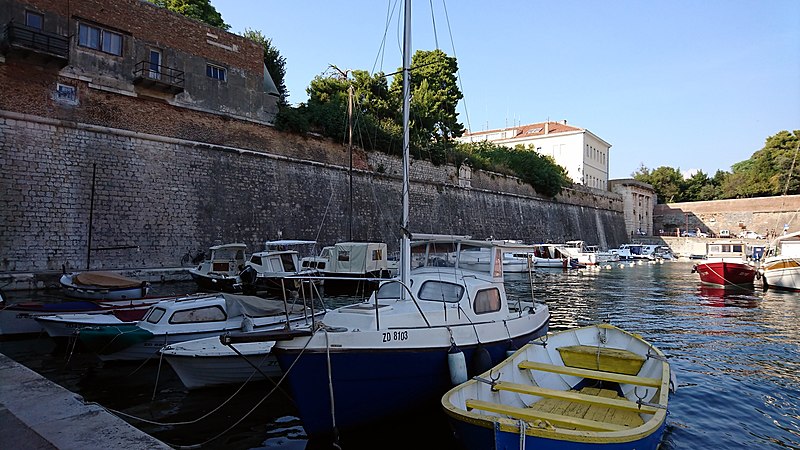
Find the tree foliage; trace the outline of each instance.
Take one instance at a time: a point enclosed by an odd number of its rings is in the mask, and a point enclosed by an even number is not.
[[[797,173],[800,169],[800,161],[795,161],[800,149],[800,129],[793,132],[782,131],[766,139],[765,146],[754,153],[749,159],[735,163],[730,173],[719,169],[713,177],[709,177],[701,171],[686,179],[680,176],[680,169],[662,166],[653,171],[642,165],[633,175],[635,179],[654,185],[659,202],[676,202],[771,196],[786,194],[800,194],[800,178]]]
[[[147,0],[152,3],[188,17],[198,20],[212,26],[226,31],[230,29],[230,25],[226,24],[223,20],[221,14],[211,5],[210,0]]]
[[[428,160],[435,164],[450,163],[456,165],[467,164],[474,168],[489,170],[514,175],[533,186],[541,194],[553,196],[571,182],[563,168],[555,164],[552,159],[538,154],[531,148],[512,149],[484,142],[472,144],[457,143],[454,138],[462,135],[465,129],[458,121],[456,106],[463,96],[457,86],[457,60],[438,50],[432,51],[418,51],[413,58],[411,76],[411,133],[410,152],[414,158]],[[307,88],[308,102],[295,108],[281,108],[275,124],[278,129],[302,133],[312,131],[345,143],[348,129],[347,104],[351,86],[353,91],[353,124],[354,142],[365,149],[400,155],[402,151],[402,75],[398,72],[390,86],[384,73],[371,74],[363,70],[342,71],[331,65],[332,70],[313,79]]]
[[[261,31],[254,30],[247,28],[242,35],[244,37],[254,41],[262,46],[264,50],[263,59],[265,65],[279,93],[279,105],[285,106],[288,105],[288,97],[289,93],[285,85],[286,65],[286,61],[277,48],[272,43],[271,38],[265,37]]]
[[[418,148],[427,148],[433,143],[441,143],[463,135],[464,127],[458,121],[457,104],[464,97],[457,85],[458,64],[455,57],[450,57],[439,49],[431,51],[418,50],[413,56],[410,75],[411,103],[410,116],[413,133],[412,139]],[[399,75],[393,78],[390,91],[395,98],[402,99],[403,76]]]

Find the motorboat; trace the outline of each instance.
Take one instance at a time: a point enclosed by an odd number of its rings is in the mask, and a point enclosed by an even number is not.
[[[64,273],[60,278],[60,284],[65,295],[71,298],[91,300],[122,300],[147,297],[150,287],[150,282],[134,279],[111,271],[84,271],[86,272]]]
[[[91,327],[97,328],[111,326],[134,325],[143,318],[153,304],[167,300],[201,298],[209,295],[202,293],[179,296],[157,297],[128,302],[117,302],[117,305],[105,303],[98,304],[102,308],[83,312],[63,310],[54,313],[38,315],[34,318],[42,330],[55,339],[74,337],[81,329]]]
[[[664,437],[670,391],[675,388],[676,380],[663,352],[637,335],[605,323],[557,332],[535,339],[489,370],[449,390],[440,400],[458,439],[466,450],[503,449],[539,450],[544,449],[633,449],[656,450]]]
[[[289,323],[303,322],[310,314],[308,309],[295,303],[288,304],[283,301],[252,296],[224,293],[217,293],[197,298],[176,299],[163,301],[152,305],[143,318],[134,324],[111,327],[89,327],[79,330],[78,339],[86,349],[95,353],[102,361],[133,360],[143,360],[155,356],[163,346],[180,342],[208,337],[217,337],[226,332],[233,330],[247,331],[282,328]]]
[[[156,298],[107,301],[88,301],[40,302],[36,301],[5,304],[0,307],[0,335],[4,336],[45,333],[45,329],[37,319],[41,317],[62,314],[79,314],[93,315],[110,313],[114,311],[125,311],[129,314],[143,314],[149,306],[160,300]]]
[[[609,249],[610,252],[618,255],[619,260],[627,261],[634,260],[651,260],[655,259],[654,252],[658,246],[649,244],[631,243],[621,244],[618,249]]]
[[[241,291],[242,287],[239,275],[245,266],[247,246],[241,242],[211,246],[209,250],[209,256],[196,267],[188,270],[191,277],[197,284],[200,289],[206,291],[229,292],[233,293]]]
[[[615,262],[620,260],[620,255],[616,252],[612,251],[602,250],[596,245],[586,245],[584,241],[580,240],[572,240],[566,242],[560,246],[561,251],[567,255],[570,260],[576,260],[578,266],[589,266],[600,265],[608,263]]]
[[[762,283],[767,287],[791,290],[800,290],[800,231],[779,236],[772,241],[759,268],[759,273],[762,278]]]
[[[300,261],[302,249],[316,246],[316,241],[298,240],[279,240],[265,242],[265,250],[251,254],[249,260],[245,263],[245,267],[239,275],[243,290],[249,292],[262,292],[281,295],[285,292],[295,292],[299,290],[304,280],[309,279],[297,277],[319,275],[319,268],[303,268]],[[313,282],[318,285],[322,283],[318,281]]]
[[[409,228],[409,197],[410,135],[409,131],[411,54],[410,41],[410,0],[406,0],[404,9],[403,82],[403,119],[402,218],[399,229],[400,264],[397,277],[382,282],[366,301],[342,306],[326,313],[324,319],[307,329],[291,329],[271,348],[289,383],[291,394],[306,434],[313,439],[333,439],[336,444],[341,433],[352,432],[387,418],[407,415],[436,404],[451,385],[466,378],[469,373],[481,373],[507,356],[506,352],[547,333],[550,317],[548,305],[520,298],[508,298],[504,287],[502,249],[488,241],[474,241],[462,236],[415,235]],[[480,272],[459,267],[459,255],[470,248],[488,246],[493,257],[490,271]],[[236,343],[236,334],[230,333],[231,342]]]
[[[559,245],[553,244],[533,244],[533,262],[535,268],[557,268],[566,269],[570,267],[571,256],[561,250]],[[576,259],[574,263],[578,263]]]
[[[346,294],[367,296],[376,289],[380,281],[391,278],[392,270],[388,261],[388,251],[386,243],[378,242],[340,242],[331,246],[325,247],[321,253],[327,256],[327,260],[320,264],[320,258],[308,259],[309,265],[316,260],[316,268],[323,278],[324,290],[327,295],[342,295]]]
[[[489,242],[450,237],[415,236],[412,259],[415,265],[407,281],[396,279],[383,282],[367,301],[344,306],[328,312],[323,320],[305,335],[278,340],[272,350],[287,378],[305,430],[309,436],[329,436],[341,430],[357,428],[398,413],[406,413],[434,402],[451,386],[448,357],[457,350],[470,365],[469,372],[477,374],[506,357],[506,353],[547,332],[550,317],[547,305],[528,300],[507,298],[503,282],[502,249]],[[495,258],[490,271],[482,272],[460,268],[458,256],[472,247],[491,247]]]
[[[268,378],[281,376],[282,372],[276,358],[270,353],[275,341],[248,342],[228,345],[221,344],[220,336],[206,337],[167,345],[160,349],[160,353],[178,376],[186,388],[191,390],[229,384],[241,384],[251,381],[258,381]]]
[[[757,272],[756,267],[748,261],[746,252],[747,244],[741,241],[714,241],[706,244],[706,259],[694,265],[692,271],[698,273],[702,283],[724,286],[732,286],[753,285]]]
[[[502,240],[494,240],[493,242],[503,250],[503,259],[502,261],[504,273],[526,273],[534,269],[534,247],[526,244],[520,243],[516,241]],[[462,252],[460,262],[462,268],[485,272],[489,271],[493,259],[490,248],[475,248]]]

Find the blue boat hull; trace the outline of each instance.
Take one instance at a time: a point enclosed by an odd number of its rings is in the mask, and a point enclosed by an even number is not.
[[[448,347],[396,351],[342,352],[331,351],[330,356],[335,409],[335,425],[338,432],[354,429],[429,405],[435,408],[442,395],[451,387],[448,363]],[[293,398],[298,410],[308,437],[325,437],[334,435],[334,419],[332,415],[328,377],[328,355],[324,352],[304,352],[298,357],[298,352],[275,347],[274,352],[283,371],[288,373]],[[491,356],[491,367],[506,358],[508,350],[515,350],[532,339],[546,334],[548,327],[547,323],[540,329],[512,340],[482,344]],[[469,367],[476,352],[476,347],[459,347],[464,353]],[[474,367],[469,376],[484,372],[489,367]]]
[[[451,420],[451,424],[458,440],[462,443],[466,450],[484,450],[488,449],[499,450],[623,450],[656,450],[661,442],[666,426],[666,420],[650,434],[642,438],[627,442],[610,443],[582,442],[560,440],[530,436],[525,436],[525,445],[521,447],[521,439],[519,434],[486,428],[461,421]]]

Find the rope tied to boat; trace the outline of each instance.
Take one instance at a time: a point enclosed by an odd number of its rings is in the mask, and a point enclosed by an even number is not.
[[[326,354],[328,378],[329,397],[330,397],[331,414],[333,433],[333,447],[340,449],[339,440],[339,432],[336,424],[335,411],[335,403],[332,378],[332,366],[330,356],[330,342],[327,328],[322,328],[325,334],[326,340]]]

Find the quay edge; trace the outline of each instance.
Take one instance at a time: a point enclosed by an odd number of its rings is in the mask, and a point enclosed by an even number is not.
[[[129,424],[98,405],[86,403],[80,395],[71,392],[44,378],[33,371],[0,353],[0,433],[7,438],[26,442],[24,448],[37,449],[60,449],[79,448],[83,450],[123,448],[129,450],[171,449],[171,447]]]

